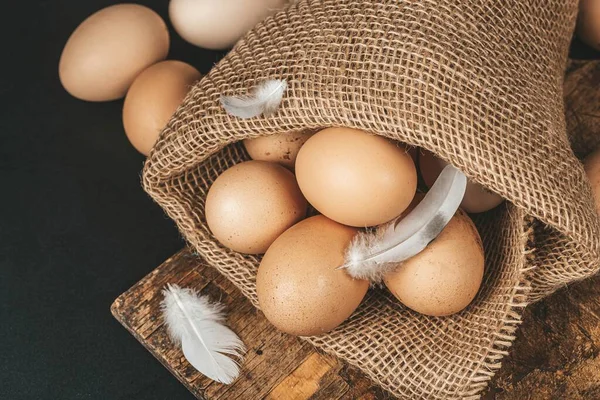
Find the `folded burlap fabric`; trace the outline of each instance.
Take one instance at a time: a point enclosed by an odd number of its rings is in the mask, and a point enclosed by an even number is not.
[[[437,318],[420,315],[403,307],[386,290],[372,290],[350,319],[330,334],[306,339],[326,352],[335,354],[360,369],[392,393],[403,398],[477,398],[495,372],[513,339],[523,306],[573,281],[587,277],[598,271],[600,227],[583,167],[573,154],[565,130],[562,84],[568,49],[577,13],[577,0],[381,0],[302,0],[262,22],[195,86],[162,133],[144,168],[143,187],[167,212],[196,251],[229,279],[256,305],[255,276],[260,257],[238,254],[223,247],[209,234],[204,215],[205,196],[213,180],[228,167],[248,158],[239,141],[262,135],[333,126],[352,127],[428,149],[465,172],[471,178],[509,200],[506,205],[474,218],[486,248],[486,271],[483,286],[475,301],[465,311],[449,317]],[[220,95],[241,95],[266,79],[286,79],[289,85],[279,111],[268,117],[241,119],[228,115],[219,103]]]

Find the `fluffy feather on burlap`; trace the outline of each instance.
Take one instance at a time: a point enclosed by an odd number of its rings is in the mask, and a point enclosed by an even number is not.
[[[590,276],[598,270],[600,226],[582,166],[574,156],[566,136],[562,94],[562,80],[577,10],[577,0],[420,0],[301,0],[259,24],[192,90],[164,130],[146,163],[142,181],[146,190],[176,222],[183,235],[200,255],[227,277],[256,305],[255,274],[260,257],[240,255],[219,245],[207,229],[203,206],[208,188],[217,175],[230,166],[248,158],[239,142],[246,138],[305,129],[339,126],[361,129],[428,149],[463,171],[467,176],[508,199],[507,204],[475,219],[486,249],[486,271],[483,286],[475,301],[462,313],[442,318],[428,317],[409,311],[383,290],[371,290],[363,303],[348,321],[329,334],[306,340],[356,366],[389,391],[402,398],[450,399],[479,397],[510,346],[524,306],[573,281]],[[220,97],[248,92],[260,82],[270,79],[285,79],[288,85],[279,109],[273,116],[241,119],[228,115],[220,104]]]

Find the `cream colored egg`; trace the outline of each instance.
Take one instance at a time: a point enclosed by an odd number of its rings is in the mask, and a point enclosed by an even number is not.
[[[257,160],[276,162],[294,171],[295,162],[298,153],[303,144],[312,136],[312,133],[306,132],[291,132],[264,136],[252,139],[247,139],[243,141],[245,148],[252,159]]]
[[[107,101],[123,97],[137,75],[147,67],[165,58],[169,49],[169,34],[166,25],[159,15],[147,7],[134,4],[120,4],[105,8],[93,14],[80,24],[67,41],[62,53],[59,64],[59,77],[64,88],[73,96],[87,101]]]
[[[201,75],[195,68],[188,64],[178,61],[169,60],[157,63],[144,70],[134,81],[126,95],[123,108],[123,121],[126,134],[133,146],[141,153],[147,156],[157,139],[159,134],[182,101],[195,81],[200,79]]]
[[[584,164],[585,170],[591,185],[595,201],[597,211],[600,215],[600,148],[586,158]]]
[[[596,0],[580,0],[579,5],[579,14],[577,24],[577,35],[587,44],[600,51],[600,1]]]
[[[336,270],[343,262],[345,249],[358,230],[337,223],[323,216],[319,215],[304,220],[290,228],[273,243],[264,256],[257,273],[257,293],[260,307],[268,320],[280,330],[290,334],[301,336],[311,336],[323,334],[337,327],[351,315],[363,299],[369,287],[368,281],[352,279],[344,270]]]
[[[314,134],[301,148],[296,161],[296,174],[300,188],[311,205],[324,215],[333,220],[346,225],[358,227],[374,226],[387,222],[401,214],[408,206],[415,195],[417,184],[417,177],[415,165],[405,147],[396,144],[380,136],[372,135],[362,131],[346,128],[329,128]]]
[[[243,35],[268,16],[280,9],[286,4],[287,0],[171,0],[169,4],[169,16],[176,31],[183,39],[197,46],[210,49],[224,49],[232,47]]]
[[[210,230],[219,242],[230,249],[247,254],[257,254],[264,253],[278,236],[291,226],[306,216],[307,203],[300,191],[292,172],[277,164],[261,161],[249,161],[232,166],[219,176],[211,186],[207,195],[205,209],[206,220]]]
[[[384,280],[386,286],[399,301],[413,310],[426,315],[437,316],[451,315],[460,311],[469,305],[475,297],[481,285],[484,271],[484,252],[481,240],[476,228],[467,214],[459,210],[437,238],[420,253],[404,262],[396,271],[387,275]]]
[[[481,213],[492,209],[501,204],[504,200],[501,196],[488,190],[480,184],[473,182],[469,180],[467,186],[466,191],[461,206],[464,210],[470,213]],[[419,168],[424,181],[427,186],[431,187],[443,169],[448,164],[438,158],[430,152],[422,149],[419,154]]]

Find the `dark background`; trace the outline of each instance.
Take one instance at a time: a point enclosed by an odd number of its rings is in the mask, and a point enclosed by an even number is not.
[[[193,396],[111,317],[109,308],[114,299],[184,245],[174,225],[140,188],[140,174],[145,159],[129,145],[122,127],[121,116],[122,101],[88,103],[73,98],[63,90],[58,79],[58,63],[61,51],[71,32],[91,13],[117,2],[96,0],[31,0],[11,2],[2,6],[0,74],[0,399],[187,399]],[[199,49],[183,42],[171,28],[170,58],[186,61],[205,74],[223,54]],[[169,23],[167,14],[168,0],[140,1],[156,11]],[[596,53],[577,42],[571,54],[577,58],[597,57]]]
[[[58,62],[63,47],[72,31],[90,14],[117,1],[61,0],[12,1],[1,8],[0,105],[0,399],[191,399],[191,394],[111,316],[110,306],[114,299],[184,245],[174,225],[140,188],[140,175],[144,159],[129,143],[123,131],[121,116],[122,100],[105,103],[89,103],[72,98],[62,87],[58,78]],[[187,44],[173,31],[168,20],[168,0],[139,2],[157,11],[169,25],[172,41],[168,58],[186,61],[205,74],[223,54],[204,50]]]

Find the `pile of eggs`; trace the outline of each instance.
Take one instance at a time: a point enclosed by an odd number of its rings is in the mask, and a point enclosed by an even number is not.
[[[69,38],[63,50],[59,63],[59,75],[62,85],[71,95],[82,100],[98,102],[121,99],[127,94],[123,111],[123,123],[128,139],[139,152],[147,156],[162,130],[193,84],[201,78],[201,74],[192,66],[179,61],[165,61],[170,48],[170,37],[166,23],[156,12],[144,6],[136,4],[117,4],[100,10],[90,16],[79,25]],[[175,31],[187,42],[203,48],[221,50],[230,48],[258,23],[295,0],[169,0],[169,19]],[[579,37],[590,46],[600,50],[600,3],[594,0],[581,0],[577,29]],[[431,171],[424,173],[424,179],[429,179],[438,172],[440,161],[431,164]],[[492,203],[502,201],[490,192],[488,200]],[[470,185],[469,192],[486,190],[475,185]],[[471,211],[468,204],[463,204],[464,210]]]
[[[366,295],[371,282],[352,278],[341,266],[349,243],[361,229],[378,226],[408,213],[424,196],[417,192],[418,182],[430,188],[446,164],[432,153],[353,129],[337,127],[314,132],[291,132],[245,140],[244,145],[251,160],[238,164],[223,172],[209,189],[205,207],[206,222],[214,237],[224,246],[234,251],[247,254],[264,254],[256,276],[258,300],[265,316],[280,330],[299,336],[317,335],[330,331],[350,317]],[[167,25],[158,14],[146,7],[134,4],[119,4],[97,11],[77,27],[66,44],[60,59],[59,74],[62,85],[73,96],[86,101],[108,101],[124,98],[123,123],[127,137],[140,154],[148,155],[163,128],[193,84],[201,78],[199,71],[184,62],[166,59],[171,44]],[[468,214],[486,212],[502,203],[503,198],[470,181],[460,209],[437,237],[422,251],[385,276],[383,282],[391,294],[408,308],[425,315],[444,316],[461,311],[473,300],[482,282],[484,267],[484,253],[480,237]],[[188,42],[204,48],[225,49],[230,47],[258,22],[294,0],[170,0],[169,15],[175,31]],[[581,39],[600,50],[600,6],[593,0],[581,0],[578,30]],[[592,181],[600,212],[600,154],[599,150],[586,160],[586,170]]]
[[[219,175],[208,191],[205,207],[206,222],[214,237],[223,245],[237,252],[249,254],[264,254],[257,272],[256,282],[259,304],[267,319],[282,331],[299,336],[318,335],[334,329],[351,315],[366,295],[370,282],[352,277],[343,269],[337,269],[343,264],[346,250],[352,239],[362,228],[379,226],[409,212],[424,196],[417,192],[418,176],[417,165],[426,184],[431,186],[445,165],[431,153],[411,151],[406,145],[355,129],[336,127],[313,132],[298,132],[274,135],[245,140],[244,145],[252,160],[236,164]],[[385,286],[404,305],[425,315],[444,316],[461,311],[473,300],[481,285],[484,269],[484,252],[479,234],[469,216],[463,211],[459,211],[441,233],[424,251],[404,262],[400,268],[384,277]],[[463,208],[471,212],[484,212],[500,204],[503,199],[474,183],[469,183],[463,202]]]
[[[123,122],[126,134],[133,146],[141,153],[147,156],[162,130],[193,84],[201,78],[201,74],[191,65],[175,60],[165,61],[170,47],[170,38],[167,25],[157,13],[145,6],[134,4],[118,4],[103,9],[93,14],[81,23],[72,34],[65,45],[59,63],[59,77],[64,88],[76,98],[95,102],[116,100],[125,97],[123,109]],[[169,15],[174,28],[186,41],[201,47],[213,49],[226,49],[232,46],[250,29],[267,16],[284,7],[288,0],[257,0],[247,1],[225,0],[171,0],[169,4]]]

